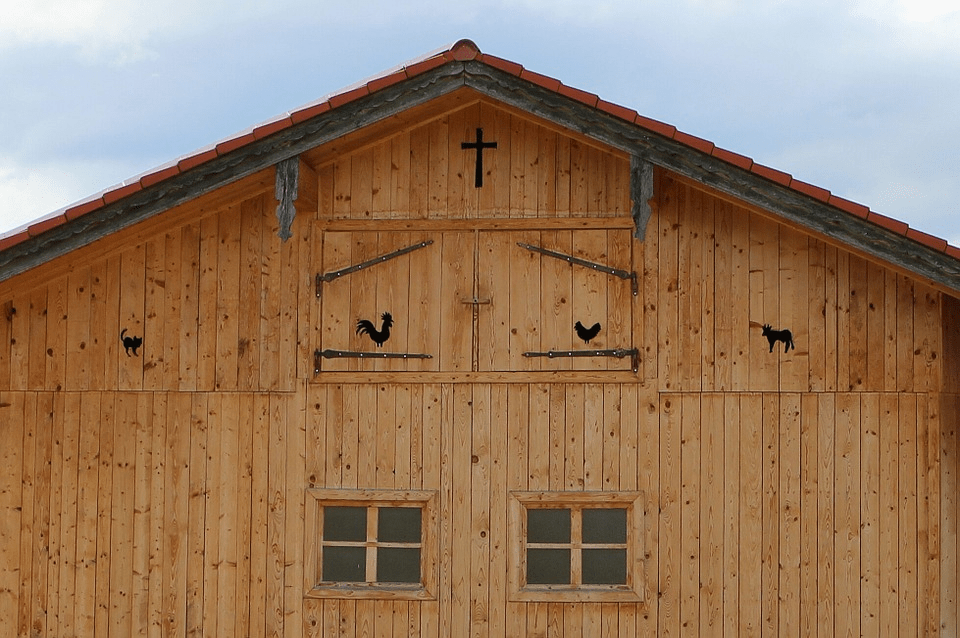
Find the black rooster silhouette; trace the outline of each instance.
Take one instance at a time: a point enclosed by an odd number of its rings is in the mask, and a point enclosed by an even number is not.
[[[378,348],[382,346],[384,342],[388,340],[390,336],[390,329],[393,324],[392,316],[389,312],[385,312],[381,315],[382,323],[381,329],[377,330],[373,323],[369,320],[365,319],[360,319],[357,323],[356,334],[367,334]]]
[[[590,340],[597,336],[601,329],[601,324],[598,322],[588,329],[583,326],[580,321],[577,321],[574,327],[577,334],[585,343],[589,343]]]
[[[133,336],[129,337],[124,336],[128,329],[125,328],[121,331],[120,336],[127,355],[129,357],[132,349],[133,355],[139,356],[137,350],[142,345],[143,341],[142,337],[137,337]]]

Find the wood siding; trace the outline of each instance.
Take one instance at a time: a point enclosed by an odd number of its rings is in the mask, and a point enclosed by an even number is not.
[[[958,630],[960,362],[959,302],[914,279],[658,171],[646,241],[631,240],[628,159],[485,100],[342,151],[318,149],[319,204],[315,216],[297,214],[290,241],[279,240],[272,191],[247,192],[126,243],[106,239],[76,264],[52,262],[0,297],[0,564],[0,636],[680,636],[951,636]],[[506,566],[517,541],[507,529],[510,491],[640,491],[643,508],[643,602],[520,602],[510,596]],[[305,599],[312,540],[305,535],[308,488],[432,491],[439,502],[435,601]],[[430,360],[328,360],[314,373],[314,349],[378,350],[355,333],[355,321],[390,310],[398,327],[382,351],[431,353]],[[596,347],[639,349],[637,373],[626,360],[526,359],[523,351],[584,348],[571,329],[593,315],[605,326]],[[638,273],[638,295],[628,283],[516,247],[519,240]],[[435,243],[385,264],[325,284],[318,300],[313,277],[426,239]],[[473,152],[459,149],[479,128],[499,147],[484,154],[484,187],[473,188]],[[762,325],[792,330],[795,350],[769,352]],[[127,356],[119,332],[144,337],[138,354]]]

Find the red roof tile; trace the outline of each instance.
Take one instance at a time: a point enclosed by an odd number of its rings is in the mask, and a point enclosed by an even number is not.
[[[558,92],[561,84],[560,81],[554,78],[530,71],[524,68],[520,73],[519,77],[524,80],[531,82],[551,91]]]
[[[331,104],[327,101],[323,101],[323,102],[305,107],[291,113],[291,120],[296,124],[331,110]]]
[[[635,124],[659,134],[672,139],[677,131],[676,127],[641,115],[637,115],[634,121]]]
[[[407,77],[411,77],[428,71],[443,65],[448,62],[441,56],[428,58],[405,67]]]
[[[906,235],[909,228],[907,224],[898,220],[870,211],[867,215],[867,220],[871,222],[884,227],[891,231],[901,235]]]
[[[368,84],[368,90],[372,93],[407,79],[407,75],[404,70],[400,70],[385,76],[371,80]]]
[[[635,110],[631,109],[600,99],[597,104],[597,108],[600,110],[630,122],[634,122],[638,114]]]
[[[293,121],[288,115],[288,117],[264,124],[253,129],[253,134],[256,139],[261,139],[275,133],[285,129],[293,125]]]
[[[105,192],[103,198],[105,204],[110,204],[134,193],[139,192],[143,188],[139,180],[138,181],[123,185],[117,188],[112,189]]]
[[[102,196],[95,199],[90,199],[67,208],[64,213],[66,220],[72,220],[100,208],[105,205]]]
[[[860,218],[867,219],[870,211],[866,206],[835,196],[831,196],[828,203],[831,205],[836,207]]]
[[[715,146],[711,154],[718,159],[737,166],[748,171],[753,167],[753,160],[750,158]]]
[[[948,244],[945,240],[923,232],[911,228],[906,231],[906,236],[932,248],[939,251],[944,252]]]
[[[55,216],[40,220],[30,225],[27,230],[29,236],[34,237],[39,235],[46,231],[61,225],[67,221],[64,215],[60,214]]]
[[[598,96],[594,94],[571,87],[561,84],[559,91],[560,94],[583,103],[591,107],[596,107],[599,100]]]
[[[372,93],[451,62],[477,60],[554,92],[605,112],[737,167],[829,204],[847,213],[864,219],[960,259],[960,249],[949,245],[945,240],[911,229],[904,223],[871,211],[866,206],[832,195],[829,191],[793,178],[787,173],[755,163],[751,158],[717,147],[711,142],[678,130],[674,126],[638,114],[633,110],[601,99],[595,94],[564,85],[559,80],[524,69],[520,64],[484,53],[471,40],[463,39],[445,49],[435,52],[292,112],[288,115],[259,125],[251,130],[222,141],[213,148],[206,148],[180,159],[174,164],[156,169],[127,184],[108,190],[101,195],[70,206],[61,212],[34,223],[25,230],[19,229],[0,239],[0,251],[38,234],[144,189],[212,160],[221,155]]]
[[[180,169],[178,165],[173,165],[166,168],[158,170],[141,177],[140,183],[143,188],[147,188],[159,182],[179,174],[180,173]]]
[[[750,171],[755,174],[783,185],[789,187],[792,180],[792,177],[788,174],[778,170],[759,164],[754,163]]]
[[[679,131],[678,130],[675,134],[673,139],[681,143],[708,154],[711,154],[715,146],[713,143],[698,137]]]
[[[830,200],[831,192],[811,184],[799,180],[793,179],[789,185],[792,189],[824,202],[826,203]]]
[[[27,230],[23,230],[4,237],[0,237],[0,251],[1,251],[14,246],[27,240],[30,236]]]
[[[468,39],[462,39],[453,44],[446,56],[447,58],[452,60],[463,61],[476,59],[481,52],[475,43]]]
[[[335,108],[370,94],[367,85],[361,86],[333,96],[331,96],[329,100],[331,108]]]
[[[210,149],[191,156],[185,157],[178,162],[178,166],[182,172],[186,172],[188,170],[213,159],[217,158],[217,153],[216,149]]]

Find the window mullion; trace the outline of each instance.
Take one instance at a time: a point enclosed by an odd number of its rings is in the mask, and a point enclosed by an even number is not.
[[[375,506],[371,506],[367,510],[366,549],[366,582],[371,583],[377,581],[377,542],[378,518],[379,508]]]
[[[571,561],[571,575],[570,582],[572,586],[578,587],[582,585],[582,507],[573,507],[571,510],[571,537],[570,541]]]

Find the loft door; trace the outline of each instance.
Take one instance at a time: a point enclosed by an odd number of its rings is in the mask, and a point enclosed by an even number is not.
[[[320,370],[492,372],[543,370],[629,370],[634,361],[628,353],[633,349],[634,279],[632,275],[632,240],[629,229],[599,230],[476,230],[429,232],[351,232],[329,231],[322,234],[322,264],[317,274],[320,309]]]

